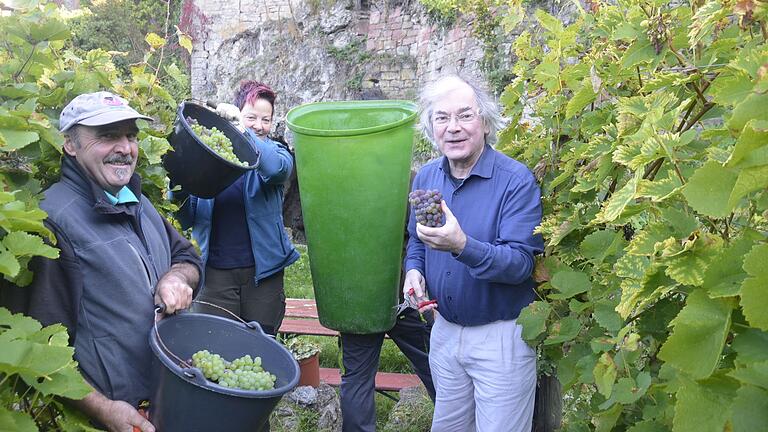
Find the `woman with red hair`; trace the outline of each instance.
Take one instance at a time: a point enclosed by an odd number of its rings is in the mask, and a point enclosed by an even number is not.
[[[258,168],[249,171],[211,200],[191,196],[180,210],[179,218],[185,228],[192,226],[193,236],[200,246],[205,269],[203,290],[197,299],[220,306],[236,314],[246,321],[258,321],[266,333],[276,334],[284,317],[285,309],[285,296],[283,286],[284,268],[300,258],[286,234],[282,217],[283,188],[293,169],[293,159],[288,150],[268,137],[272,127],[276,94],[270,87],[258,81],[248,80],[241,82],[235,94],[234,104],[219,104],[216,111],[224,116],[240,122],[246,136],[260,155]],[[196,303],[194,310],[229,317],[226,313],[216,308]]]

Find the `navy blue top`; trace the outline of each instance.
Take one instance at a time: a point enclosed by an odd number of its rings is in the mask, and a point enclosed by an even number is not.
[[[207,265],[219,269],[230,269],[254,266],[255,262],[251,248],[251,241],[246,219],[243,188],[244,184],[244,176],[242,176],[216,196],[213,209],[210,246]]]
[[[482,325],[496,321],[516,319],[522,308],[533,301],[535,285],[531,277],[534,266],[534,255],[543,251],[543,239],[532,231],[540,224],[542,215],[540,190],[531,172],[523,164],[500,153],[486,145],[479,159],[467,178],[455,185],[451,180],[447,157],[442,157],[425,165],[414,178],[413,189],[438,189],[467,237],[466,247],[459,255],[428,248],[418,239],[414,214],[410,212],[408,227],[409,239],[405,261],[405,270],[417,269],[424,275],[430,297],[436,299],[441,316],[451,322],[466,326]]]

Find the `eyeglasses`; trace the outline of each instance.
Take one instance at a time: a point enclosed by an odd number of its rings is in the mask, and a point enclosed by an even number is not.
[[[450,122],[451,118],[455,116],[457,122],[466,124],[472,122],[479,117],[479,112],[471,111],[466,111],[456,114],[450,114],[440,113],[433,116],[432,120],[435,125],[446,125]]]

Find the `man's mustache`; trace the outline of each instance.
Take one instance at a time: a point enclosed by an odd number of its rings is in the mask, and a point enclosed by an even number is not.
[[[113,155],[104,159],[104,163],[119,164],[132,164],[133,162],[133,158],[129,155]]]

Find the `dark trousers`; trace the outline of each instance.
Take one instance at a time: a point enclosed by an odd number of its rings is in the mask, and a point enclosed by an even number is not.
[[[341,404],[344,432],[375,432],[376,421],[375,400],[375,376],[378,369],[380,353],[385,333],[367,334],[359,334],[341,333],[342,356],[345,372],[342,377],[341,388]],[[412,309],[408,309],[397,317],[394,327],[386,332],[408,359],[426,388],[432,400],[435,401],[435,392],[428,361],[429,336],[432,324],[422,322],[419,313]]]
[[[228,310],[247,322],[254,321],[258,322],[266,333],[275,335],[279,329],[285,315],[285,296],[283,286],[284,270],[280,271],[256,282],[255,277],[255,267],[222,270],[206,266],[204,286],[197,299],[215,304]],[[217,308],[201,304],[194,304],[192,310],[196,312],[211,314],[233,319],[231,315]]]

